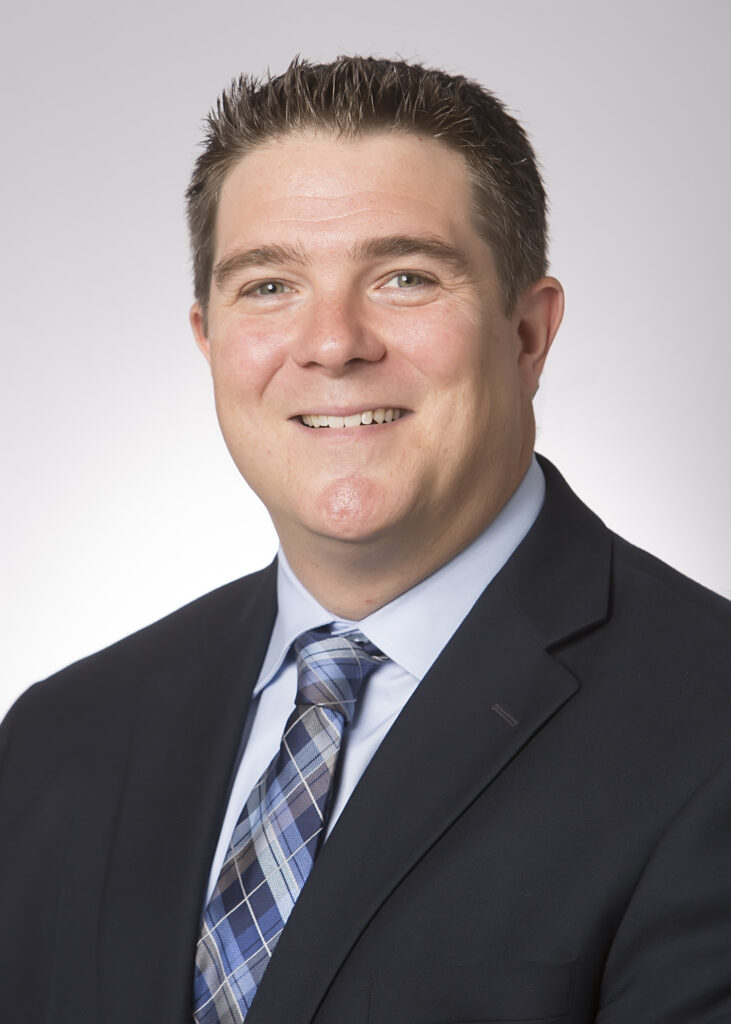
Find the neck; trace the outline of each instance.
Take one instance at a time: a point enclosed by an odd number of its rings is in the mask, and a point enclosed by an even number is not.
[[[300,557],[300,550],[289,548],[283,543],[283,548],[293,572],[313,597],[336,617],[348,620],[359,621],[405,592],[440,567],[444,562],[436,564],[405,562],[395,565],[370,545],[364,551],[360,545],[344,543],[331,545],[327,543],[311,545],[306,558]]]

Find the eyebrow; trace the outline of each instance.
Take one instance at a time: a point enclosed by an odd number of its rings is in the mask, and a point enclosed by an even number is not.
[[[376,237],[359,243],[351,249],[348,255],[355,263],[383,257],[398,257],[416,255],[428,256],[449,266],[458,273],[466,273],[470,267],[470,262],[463,251],[437,238],[429,236],[392,235],[394,236]]]
[[[307,261],[304,253],[299,247],[286,245],[273,244],[237,251],[223,258],[213,268],[213,279],[219,288],[231,276],[240,270],[251,266],[272,265],[276,266],[290,264],[305,265]]]
[[[427,236],[392,235],[375,237],[358,243],[349,250],[347,258],[356,263],[386,257],[399,257],[424,255],[446,264],[459,274],[467,273],[470,266],[467,256],[459,249],[435,237]],[[236,272],[251,266],[306,265],[308,261],[305,252],[298,246],[272,244],[236,251],[221,259],[214,267],[213,277],[218,288]]]

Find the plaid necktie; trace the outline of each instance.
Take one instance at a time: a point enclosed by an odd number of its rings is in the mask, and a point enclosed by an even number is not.
[[[355,702],[365,678],[385,656],[358,630],[335,636],[326,628],[303,633],[293,644],[297,656],[298,690],[295,708],[286,725],[280,750],[255,786],[236,825],[220,875],[203,918],[202,933],[197,946],[194,985],[194,1020],[199,1024],[237,1024],[244,1020],[283,928],[309,874],[324,834],[326,816],[343,730],[352,717]]]

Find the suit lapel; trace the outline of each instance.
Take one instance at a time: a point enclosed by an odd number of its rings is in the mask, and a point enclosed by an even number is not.
[[[580,684],[546,649],[602,620],[607,614],[610,539],[606,529],[577,500],[549,464],[543,465],[548,485],[546,504],[530,535],[486,591],[407,704],[368,767],[322,851],[289,920],[246,1020],[251,1024],[285,1021],[289,1024],[309,1024],[339,968],[367,924],[405,875],[506,765],[577,691]]]
[[[265,652],[276,612],[275,570],[273,565],[251,581],[235,584],[199,602],[204,612],[187,616],[185,610],[174,619],[178,642],[170,644],[165,664],[141,666],[143,681],[130,679],[130,686],[139,685],[138,704],[124,792],[117,812],[116,840],[111,853],[100,924],[99,963],[105,1013],[103,1019],[113,1024],[138,1019],[142,1005],[145,1018],[163,1022],[187,1020],[190,1014],[193,959],[208,872],[220,829],[231,774],[252,692]]]
[[[362,778],[321,853],[285,929],[247,1020],[254,1024],[278,1020],[299,1024],[310,1021],[341,963],[374,913],[418,860],[532,736],[577,689],[577,682],[516,625],[510,603],[489,590],[407,704]],[[484,657],[486,631],[491,639],[491,655]]]

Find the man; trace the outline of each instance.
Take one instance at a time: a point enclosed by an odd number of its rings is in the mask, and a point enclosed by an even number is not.
[[[471,82],[398,62],[345,57],[330,65],[293,64],[283,76],[260,84],[242,78],[220,101],[188,193],[196,292],[190,323],[210,366],[221,429],[240,472],[267,504],[282,544],[276,565],[221,589],[28,691],[4,722],[0,802],[3,1011],[8,1020],[121,1022],[246,1021],[263,1024],[549,1020],[609,1024],[709,1024],[731,1019],[731,810],[728,604],[612,535],[575,497],[550,463],[534,460],[532,399],[562,314],[562,287],[546,274],[544,194],[530,144],[496,99]]]

